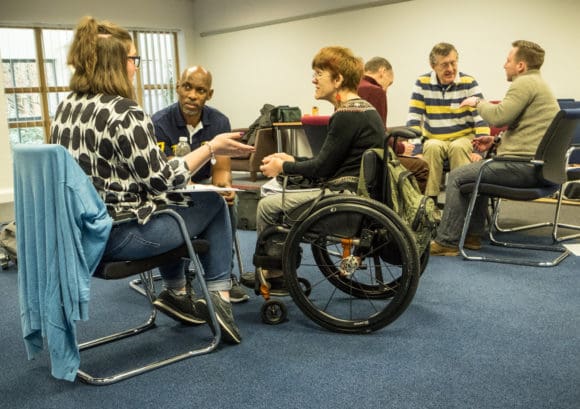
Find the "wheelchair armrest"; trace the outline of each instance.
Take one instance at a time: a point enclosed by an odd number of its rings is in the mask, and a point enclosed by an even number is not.
[[[422,135],[421,131],[417,129],[409,127],[399,126],[400,127],[395,127],[387,129],[387,137],[410,139],[421,137]]]

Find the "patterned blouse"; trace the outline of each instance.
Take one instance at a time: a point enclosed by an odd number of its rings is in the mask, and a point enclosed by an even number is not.
[[[165,155],[157,146],[152,122],[150,118],[135,101],[121,97],[101,94],[93,95],[70,93],[59,105],[51,127],[51,141],[66,147],[92,181],[112,216],[128,212],[134,213],[143,225],[159,205],[176,204],[186,205],[186,199],[180,194],[168,192],[172,189],[185,186],[192,175],[182,158],[167,159]]]

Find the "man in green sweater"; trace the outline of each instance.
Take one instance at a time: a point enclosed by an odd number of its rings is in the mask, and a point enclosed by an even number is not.
[[[478,151],[485,151],[491,148],[494,142],[498,143],[497,155],[519,156],[532,159],[540,142],[551,122],[559,110],[559,106],[555,97],[541,76],[539,71],[543,63],[545,52],[539,45],[529,41],[519,40],[513,43],[504,66],[507,78],[511,85],[503,100],[498,104],[493,104],[475,97],[466,98],[460,105],[476,108],[483,119],[493,126],[509,126],[500,138],[489,136],[484,136],[474,139],[473,144]],[[431,255],[455,256],[459,254],[458,245],[470,198],[459,191],[461,185],[475,181],[483,162],[475,162],[453,170],[449,176],[444,213],[435,239],[431,244]],[[493,183],[501,182],[504,186],[527,187],[537,186],[538,181],[533,164],[525,163],[508,163],[494,162],[482,174],[482,182]],[[465,243],[466,248],[473,250],[481,249],[481,239],[485,226],[486,207],[488,202],[487,197],[481,196],[477,201],[471,221],[470,230]]]

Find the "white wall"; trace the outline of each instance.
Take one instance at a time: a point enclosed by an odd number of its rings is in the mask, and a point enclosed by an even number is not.
[[[502,99],[508,86],[502,67],[513,40],[525,39],[537,42],[547,51],[543,72],[557,97],[572,97],[580,100],[580,85],[576,78],[580,73],[580,3],[576,0],[489,0],[485,2],[473,0],[414,0],[396,4],[206,37],[195,36],[195,59],[213,72],[215,94],[212,103],[230,116],[233,126],[249,125],[259,114],[258,109],[265,103],[297,105],[308,113],[312,105],[320,105],[321,113],[330,113],[331,106],[326,102],[318,103],[314,100],[310,66],[312,57],[322,46],[343,44],[365,59],[378,55],[387,57],[395,68],[395,83],[389,90],[389,125],[404,124],[412,85],[419,74],[429,71],[428,54],[435,43],[441,41],[452,42],[458,49],[460,70],[475,76],[488,99]],[[282,18],[281,8],[269,0],[251,0],[253,13],[239,12],[239,7],[226,7],[231,1],[224,0],[198,1],[195,6],[196,33]],[[308,7],[298,7],[294,15],[284,9],[287,17],[308,12]],[[334,7],[333,2],[328,0],[327,7]]]
[[[45,25],[63,25],[69,27],[74,27],[80,18],[86,15],[90,15],[100,20],[109,20],[124,27],[141,28],[177,29],[181,30],[180,49],[182,67],[186,66],[187,61],[193,59],[193,48],[185,45],[192,44],[194,35],[193,18],[194,13],[192,0],[107,0],[92,1],[84,0],[58,0],[54,1],[34,0],[14,0],[12,1],[2,1],[0,17],[0,23],[5,24],[29,25],[33,23],[39,23]]]

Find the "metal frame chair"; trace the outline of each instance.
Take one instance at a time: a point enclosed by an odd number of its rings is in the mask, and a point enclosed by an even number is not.
[[[94,222],[94,216],[76,208],[80,199],[73,203],[65,197],[70,190],[61,189],[57,186],[73,186],[76,198],[78,194],[75,183],[83,183],[81,188],[88,189],[82,199],[82,208],[95,209],[105,209],[86,174],[62,145],[18,145],[13,149],[15,189],[15,206],[20,239],[18,243],[19,255],[23,262],[18,264],[20,280],[24,282],[39,280],[53,280],[61,291],[72,289],[68,276],[74,277],[76,281],[86,280],[92,269],[73,258],[76,253],[86,251],[76,241],[83,237],[86,225]],[[221,333],[205,280],[205,274],[197,253],[207,251],[208,243],[202,240],[191,240],[184,222],[180,215],[172,209],[162,209],[154,213],[170,216],[176,221],[184,243],[181,247],[160,255],[132,261],[106,261],[95,259],[99,253],[93,253],[91,263],[98,263],[93,275],[107,280],[124,278],[138,274],[142,277],[152,309],[145,322],[135,327],[79,344],[78,349],[82,358],[82,351],[140,334],[155,327],[156,311],[152,305],[153,289],[151,270],[180,258],[191,260],[188,278],[196,277],[207,304],[210,327],[214,333],[207,343],[179,354],[153,360],[149,363],[137,365],[127,370],[117,370],[113,375],[95,376],[82,368],[82,361],[76,375],[79,379],[92,385],[108,385],[186,359],[211,352],[219,345]],[[73,326],[75,320],[88,318],[86,314],[79,313],[80,317],[69,314],[66,322]],[[105,243],[93,242],[89,249],[94,252],[96,248],[104,248]],[[51,223],[64,213],[72,220]],[[124,223],[134,219],[127,218],[113,223]],[[82,289],[78,285],[72,287],[74,292]],[[43,323],[42,328],[33,328],[36,332],[45,330]],[[83,300],[69,301],[73,306]],[[51,263],[51,268],[45,267],[45,263]],[[63,305],[62,316],[67,314]],[[61,302],[58,298],[49,298],[54,301]],[[25,291],[21,294],[26,297],[29,293]],[[39,308],[49,308],[42,304]],[[29,269],[28,265],[37,267]]]
[[[475,182],[466,184],[460,187],[461,192],[471,196],[459,243],[459,250],[464,258],[470,260],[495,262],[522,265],[547,267],[557,265],[570,254],[568,250],[558,245],[546,245],[501,241],[495,238],[494,232],[499,214],[500,206],[496,206],[490,225],[490,244],[512,248],[551,251],[559,252],[558,256],[549,260],[536,262],[518,258],[483,256],[475,256],[467,254],[464,246],[470,222],[477,198],[481,194],[501,199],[528,201],[551,196],[560,189],[562,184],[567,181],[566,168],[566,156],[576,128],[580,123],[580,109],[562,109],[554,118],[538,147],[534,159],[526,159],[510,157],[496,157],[484,161]],[[514,162],[521,163],[525,162],[534,164],[538,170],[541,182],[537,186],[529,188],[514,188],[501,185],[482,182],[483,170],[495,161]],[[547,222],[502,230],[511,232],[520,231],[538,227],[549,226],[552,222]]]
[[[574,166],[570,163],[570,159],[575,152],[580,153],[580,125],[577,126],[572,145],[566,154],[566,169],[567,181],[563,184],[562,184],[558,193],[558,197],[553,225],[553,229],[552,234],[554,241],[559,242],[575,239],[580,237],[580,233],[575,233],[562,236],[558,236],[558,229],[561,228],[580,231],[580,225],[569,224],[565,223],[560,223],[559,219],[564,198],[564,193],[566,186],[570,183],[580,183],[580,166]]]
[[[205,280],[205,274],[198,255],[208,251],[208,243],[204,240],[190,240],[184,221],[173,209],[163,209],[155,212],[156,215],[165,214],[175,219],[184,238],[184,245],[161,255],[134,261],[109,261],[101,262],[94,273],[95,277],[107,280],[122,279],[139,273],[141,286],[149,302],[151,308],[149,316],[142,324],[125,330],[79,344],[79,350],[82,351],[137,335],[155,327],[155,323],[157,312],[152,303],[155,298],[153,269],[180,258],[185,258],[191,261],[188,273],[188,281],[198,277],[201,293],[207,304],[213,336],[205,345],[165,358],[128,370],[118,372],[112,375],[104,376],[95,376],[80,368],[76,375],[84,382],[95,385],[107,385],[183,360],[208,353],[217,348],[221,338],[221,331],[215,315],[215,311],[209,295]],[[115,223],[123,223],[131,220],[124,220]]]

